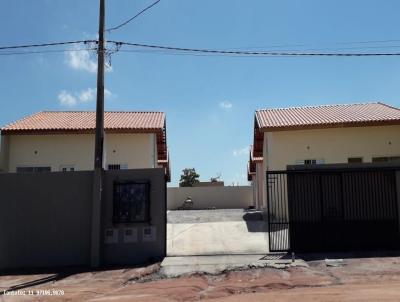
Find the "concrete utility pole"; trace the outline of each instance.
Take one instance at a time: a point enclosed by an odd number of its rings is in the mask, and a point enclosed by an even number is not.
[[[103,180],[103,155],[104,133],[104,65],[105,49],[104,47],[105,43],[104,39],[105,29],[105,0],[100,0],[99,27],[98,56],[97,87],[96,118],[95,141],[95,149],[93,189],[92,214],[91,243],[91,267],[98,267],[100,264],[101,229],[101,214],[102,202]]]

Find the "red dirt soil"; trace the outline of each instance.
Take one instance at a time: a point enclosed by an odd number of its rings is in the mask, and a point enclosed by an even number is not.
[[[205,300],[234,302],[239,301],[366,301],[400,301],[400,257],[386,257],[380,258],[345,259],[343,266],[335,267],[327,267],[324,261],[310,262],[308,268],[298,267],[286,269],[276,269],[268,268],[229,272],[217,276],[203,275],[184,276],[173,279],[163,279],[156,273],[158,265],[141,268],[112,270],[97,272],[90,272],[74,274],[61,280],[23,289],[34,291],[39,289],[48,290],[56,289],[65,291],[63,296],[0,296],[0,301],[57,301],[136,301],[140,302],[171,301],[194,301]],[[0,292],[11,286],[42,278],[49,275],[10,275],[0,277]]]

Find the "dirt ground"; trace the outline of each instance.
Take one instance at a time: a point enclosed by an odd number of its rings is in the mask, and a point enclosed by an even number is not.
[[[11,296],[6,294],[0,295],[0,301],[136,301],[140,302],[173,301],[246,301],[400,301],[400,257],[383,257],[381,258],[366,258],[346,259],[337,266],[328,266],[326,262],[322,260],[308,262],[309,267],[294,267],[286,269],[278,269],[266,268],[227,272],[218,276],[204,275],[183,276],[173,279],[164,279],[158,273],[158,264],[142,268],[120,269],[95,272],[68,273],[58,276],[59,280],[47,282],[47,278],[55,276],[50,274],[12,275],[6,275],[0,276],[0,288],[1,292],[13,286],[20,285],[13,290],[20,290],[20,296]],[[53,290],[63,291],[64,295],[50,296]],[[33,285],[36,283],[45,282],[39,285]]]

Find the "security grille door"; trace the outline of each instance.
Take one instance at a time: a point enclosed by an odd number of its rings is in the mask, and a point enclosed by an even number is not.
[[[278,171],[267,172],[268,220],[270,231],[270,251],[281,251],[286,246],[286,250],[301,252],[376,250],[396,249],[400,247],[398,208],[396,188],[396,169],[365,169],[327,169]],[[288,228],[286,233],[275,231],[284,226]],[[280,209],[287,209],[284,215],[277,216],[276,213],[283,213]]]

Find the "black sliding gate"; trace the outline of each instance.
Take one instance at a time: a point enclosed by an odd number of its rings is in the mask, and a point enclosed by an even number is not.
[[[329,169],[274,171],[267,171],[267,197],[268,207],[269,243],[271,252],[287,251],[302,252],[378,250],[398,249],[400,244],[398,206],[396,187],[396,169],[368,169]]]

